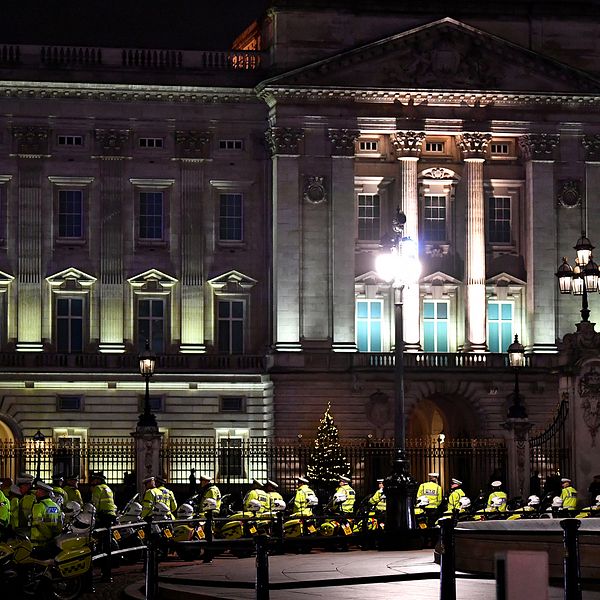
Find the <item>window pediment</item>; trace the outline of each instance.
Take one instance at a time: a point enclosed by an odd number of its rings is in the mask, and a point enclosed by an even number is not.
[[[428,284],[434,286],[440,286],[449,285],[456,286],[461,284],[461,281],[441,271],[438,271],[433,273],[422,278],[421,281],[422,284]]]
[[[75,292],[89,289],[98,279],[74,267],[70,267],[46,278],[46,280],[53,290],[62,290]]]
[[[178,280],[156,269],[151,269],[128,279],[128,281],[136,293],[169,293],[176,284]]]
[[[526,282],[505,272],[502,272],[486,280],[486,285],[494,285],[498,287],[505,287],[518,286],[518,287],[526,285]]]
[[[228,292],[232,293],[250,290],[256,285],[258,281],[236,270],[232,270],[212,279],[208,280],[209,285],[214,289],[221,292]]]

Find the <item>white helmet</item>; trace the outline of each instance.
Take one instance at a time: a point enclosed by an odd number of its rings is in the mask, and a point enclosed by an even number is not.
[[[417,497],[417,501],[416,506],[420,508],[425,507],[429,505],[429,497],[425,495],[424,495]]]
[[[73,532],[77,533],[81,533],[88,532],[92,526],[94,521],[94,513],[84,511],[79,513],[72,523],[72,528]]]
[[[552,503],[551,507],[554,508],[558,508],[562,507],[563,503],[563,501],[559,496],[555,496],[552,501]]]
[[[471,505],[471,501],[469,497],[465,496],[464,496],[459,499],[459,504],[461,509],[466,509],[470,507]]]
[[[177,519],[189,519],[193,517],[194,508],[188,503],[184,503],[178,508],[177,513]]]
[[[284,511],[286,508],[286,502],[281,499],[275,499],[273,503],[273,510],[276,511]]]
[[[530,506],[539,505],[540,503],[540,498],[536,495],[530,495],[528,498],[528,504],[526,505]]]
[[[81,506],[78,502],[74,501],[68,501],[64,506],[62,510],[64,514],[67,519],[73,519],[81,513]]]
[[[169,508],[165,503],[161,502],[156,502],[153,508],[152,513],[152,517],[162,518],[166,518],[170,512]]]
[[[317,506],[319,502],[318,498],[315,494],[311,494],[307,496],[307,502],[308,506]]]
[[[249,501],[247,507],[249,511],[253,512],[257,512],[261,510],[262,506],[262,504],[259,500],[253,499]]]
[[[596,501],[596,506],[600,506],[600,495],[599,495],[598,496],[597,495],[595,499]]]
[[[96,510],[95,506],[91,503],[87,502],[89,503],[84,503],[83,508],[82,506],[82,511],[88,513],[95,514]]]
[[[140,517],[143,509],[142,505],[138,502],[131,502],[126,508],[125,516],[126,515],[130,517]]]
[[[345,492],[339,491],[334,494],[333,499],[335,503],[342,503],[346,501],[347,500],[347,496]]]
[[[505,499],[501,497],[493,497],[491,503],[492,507],[497,508],[505,504]]]
[[[215,510],[217,509],[217,500],[214,498],[205,498],[203,502],[202,507],[204,511]]]
[[[60,507],[61,507],[64,501],[64,497],[60,494],[52,491],[51,496],[52,500]]]

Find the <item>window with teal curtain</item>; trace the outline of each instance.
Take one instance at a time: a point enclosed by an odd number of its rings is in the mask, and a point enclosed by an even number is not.
[[[449,313],[447,301],[426,300],[423,303],[423,322],[424,334],[423,347],[425,352],[448,352],[448,315]]]
[[[487,317],[488,323],[488,345],[490,352],[503,353],[507,351],[508,347],[513,342],[513,321],[514,307],[512,302],[488,301],[488,313]]]
[[[382,329],[383,307],[383,300],[378,300],[361,299],[356,301],[356,341],[359,352],[382,352]]]

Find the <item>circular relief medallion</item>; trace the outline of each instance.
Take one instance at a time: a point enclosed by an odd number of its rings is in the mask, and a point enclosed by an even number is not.
[[[581,193],[579,187],[579,182],[574,180],[561,182],[562,185],[559,191],[558,198],[560,205],[566,208],[573,208],[579,206],[581,202]]]
[[[304,199],[308,202],[314,204],[319,204],[326,201],[326,193],[322,177],[310,177],[306,183],[304,191]]]

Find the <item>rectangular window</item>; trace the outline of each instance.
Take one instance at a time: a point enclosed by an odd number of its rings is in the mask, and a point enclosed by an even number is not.
[[[75,135],[58,135],[58,145],[69,146],[83,146],[83,136]]]
[[[490,143],[490,151],[492,155],[505,155],[503,156],[509,155],[510,149],[510,145],[507,143]]]
[[[163,148],[163,138],[151,137],[143,137],[138,140],[139,148]]]
[[[382,352],[382,334],[383,304],[383,300],[375,300],[361,299],[356,301],[356,341],[359,352]]]
[[[83,236],[83,192],[80,190],[59,190],[58,203],[58,238],[70,238],[81,239]]]
[[[446,196],[425,196],[423,228],[423,240],[427,242],[441,242],[446,241],[447,237],[446,230]]]
[[[445,145],[444,142],[426,142],[425,146],[425,150],[426,152],[435,153],[443,153]]]
[[[218,322],[217,326],[218,334],[218,338],[217,343],[219,352],[229,354],[241,354],[244,350],[244,314],[245,308],[243,300],[218,300]]]
[[[380,197],[376,194],[358,194],[358,237],[359,241],[378,241],[381,239],[380,226]]]
[[[361,151],[376,152],[378,151],[378,141],[376,140],[363,140],[359,141],[359,150]]]
[[[219,239],[222,241],[243,241],[242,202],[242,194],[238,193],[226,193],[220,194],[219,211]]]
[[[220,412],[244,412],[244,399],[241,397],[229,397],[225,396],[220,398]]]
[[[143,240],[163,240],[163,192],[139,192],[139,238]]]
[[[57,411],[81,411],[83,404],[81,396],[57,396]]]
[[[424,300],[423,305],[424,352],[449,352],[448,335],[449,307],[447,301]]]
[[[511,243],[511,197],[488,197],[488,242],[494,244],[506,244]]]
[[[505,353],[513,340],[513,319],[514,307],[512,302],[488,301],[488,344],[490,352],[501,353]]]
[[[165,325],[164,304],[164,299],[138,299],[138,334],[137,338],[138,344],[138,348],[141,352],[145,347],[147,339],[153,352],[160,353],[164,353],[165,340],[164,329]]]
[[[242,438],[221,438],[219,446],[219,463],[218,467],[219,477],[221,481],[230,477],[241,478],[245,477],[244,470],[242,448]]]
[[[151,412],[164,412],[164,400],[163,396],[155,396],[149,395],[149,403]],[[138,400],[138,410],[143,413],[145,402],[145,396],[140,396]]]
[[[243,150],[243,141],[239,139],[223,139],[219,141],[219,149],[226,150]]]
[[[62,353],[78,353],[83,351],[83,304],[84,302],[82,298],[58,298],[56,301],[56,340],[57,352]]]

